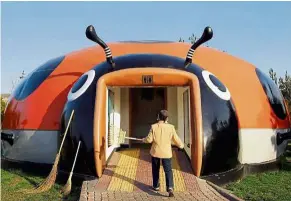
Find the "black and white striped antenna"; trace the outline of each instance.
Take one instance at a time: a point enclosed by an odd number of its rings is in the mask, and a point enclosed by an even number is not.
[[[213,33],[212,28],[208,26],[208,27],[205,28],[202,36],[192,45],[187,54],[187,55],[184,65],[186,69],[190,63],[191,64],[192,63],[192,59],[194,52],[196,49],[197,48],[202,44],[206,42],[212,38],[213,37]]]
[[[107,62],[109,62],[114,69],[115,65],[115,64],[113,60],[111,51],[110,49],[105,42],[98,37],[96,33],[95,29],[93,25],[89,25],[86,30],[86,37],[94,42],[98,43],[104,50],[105,52]]]

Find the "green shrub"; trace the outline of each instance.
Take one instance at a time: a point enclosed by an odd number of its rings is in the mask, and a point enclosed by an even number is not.
[[[1,99],[1,122],[2,122],[4,115],[4,111],[6,106],[6,102],[3,98],[2,96]]]

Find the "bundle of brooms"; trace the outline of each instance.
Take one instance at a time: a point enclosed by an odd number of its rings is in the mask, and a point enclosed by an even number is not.
[[[57,173],[60,156],[63,145],[64,142],[67,134],[68,129],[70,125],[72,118],[74,114],[74,110],[73,110],[70,117],[69,121],[66,128],[58,154],[57,154],[55,159],[54,164],[50,173],[46,179],[40,184],[35,188],[31,190],[26,190],[23,192],[28,193],[39,193],[47,191],[53,186],[56,180]]]

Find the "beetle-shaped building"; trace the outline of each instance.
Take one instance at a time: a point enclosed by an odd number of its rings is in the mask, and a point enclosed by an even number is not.
[[[61,158],[61,169],[69,171],[79,139],[82,143],[75,170],[78,173],[100,177],[111,154],[121,145],[115,139],[120,129],[125,130],[128,136],[141,138],[147,135],[151,124],[155,122],[157,113],[161,109],[167,109],[171,115],[169,122],[175,125],[177,132],[185,144],[185,151],[189,157],[195,176],[224,175],[228,172],[241,172],[246,167],[271,164],[277,161],[284,151],[290,134],[290,117],[285,103],[280,91],[270,78],[257,68],[249,63],[226,53],[207,47],[197,47],[213,37],[211,27],[206,27],[201,38],[191,46],[185,43],[162,41],[131,41],[106,44],[96,35],[93,25],[86,29],[86,36],[100,45],[68,54],[48,61],[27,76],[18,86],[9,99],[2,125],[2,153],[5,158],[14,161],[52,164],[57,153],[62,135],[67,125],[71,112],[75,111]],[[131,147],[133,142],[124,142]]]

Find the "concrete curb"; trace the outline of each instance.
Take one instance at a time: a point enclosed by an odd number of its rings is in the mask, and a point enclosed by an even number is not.
[[[244,200],[232,194],[228,191],[227,190],[220,187],[211,182],[207,181],[206,180],[207,184],[208,184],[212,187],[218,192],[226,198],[231,201],[244,201]]]

